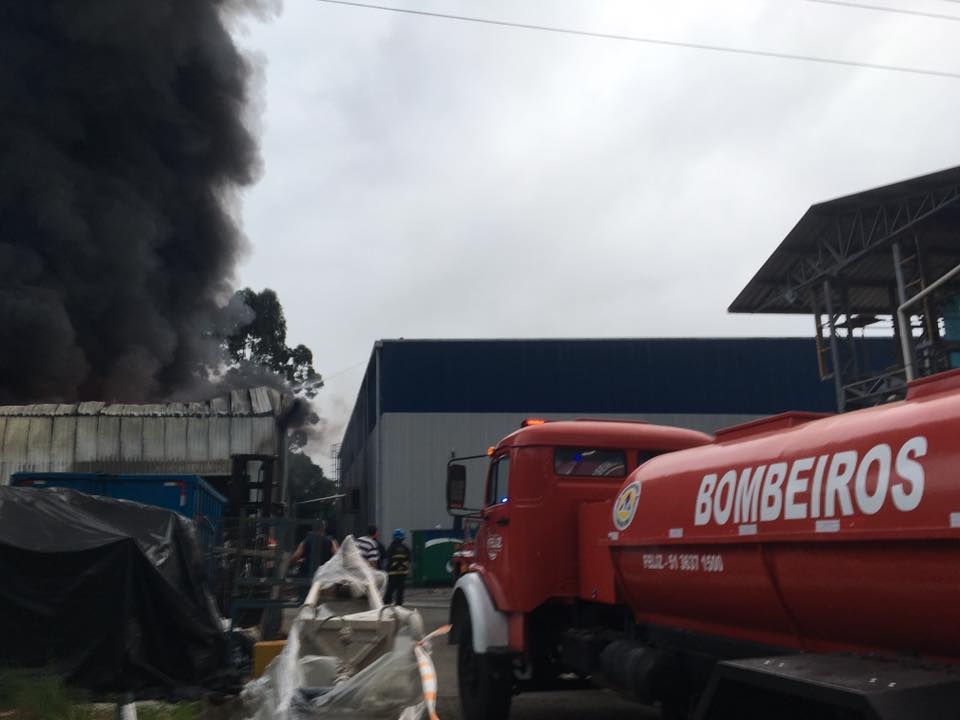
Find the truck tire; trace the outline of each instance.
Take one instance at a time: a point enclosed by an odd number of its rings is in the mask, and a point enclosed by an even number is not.
[[[509,657],[483,653],[475,653],[473,645],[471,623],[467,615],[459,638],[457,671],[460,700],[464,720],[506,720],[509,714],[513,690],[512,665]]]

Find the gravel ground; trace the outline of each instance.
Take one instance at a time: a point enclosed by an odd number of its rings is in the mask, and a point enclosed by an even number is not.
[[[513,701],[510,720],[653,720],[658,717],[658,713],[629,701],[612,692],[603,690],[533,693],[518,695]],[[433,659],[437,670],[439,686],[438,711],[441,720],[461,720],[456,675],[456,648],[442,639],[434,643]],[[423,616],[426,628],[431,630],[447,623],[450,588],[425,589],[414,588],[407,591],[406,605],[418,609]]]

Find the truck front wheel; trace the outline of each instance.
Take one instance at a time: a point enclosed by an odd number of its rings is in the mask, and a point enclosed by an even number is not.
[[[509,714],[513,690],[512,671],[512,663],[509,657],[474,651],[470,621],[468,616],[464,621],[458,644],[458,684],[464,720],[506,720]]]

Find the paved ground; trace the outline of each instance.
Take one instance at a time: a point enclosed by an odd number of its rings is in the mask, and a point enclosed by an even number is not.
[[[658,714],[624,699],[612,692],[600,690],[563,692],[531,693],[514,697],[510,720],[653,720]],[[461,716],[456,679],[456,648],[443,640],[435,643],[433,657],[438,673],[439,689],[438,710],[441,720],[461,720]],[[431,630],[448,622],[450,588],[423,589],[408,589],[405,605],[418,609],[423,616],[427,628]]]

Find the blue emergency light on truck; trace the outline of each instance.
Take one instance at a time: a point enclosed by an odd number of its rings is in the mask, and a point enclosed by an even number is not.
[[[49,472],[18,472],[11,476],[11,485],[21,487],[70,488],[84,493],[137,502],[170,510],[195,521],[199,542],[204,553],[210,553],[220,534],[222,517],[227,500],[208,483],[197,475],[140,474],[118,475],[95,473]]]

